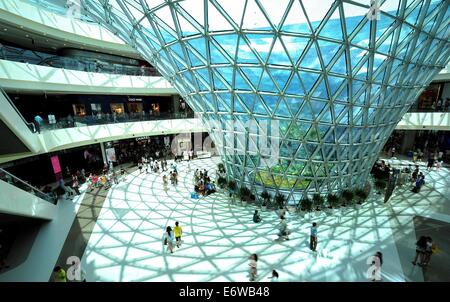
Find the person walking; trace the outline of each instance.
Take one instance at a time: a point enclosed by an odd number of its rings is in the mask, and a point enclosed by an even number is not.
[[[383,263],[383,256],[381,252],[379,251],[377,251],[373,258],[372,265],[375,266],[375,270],[373,270],[372,277],[372,281],[381,281],[381,267]]]
[[[314,222],[310,230],[310,249],[315,252],[316,251],[317,243],[317,223]]]
[[[138,164],[138,168],[140,172],[138,173],[141,174],[142,172],[143,165],[142,162],[139,162]]]
[[[258,258],[257,254],[253,254],[249,257],[250,263],[249,261],[250,271],[250,281],[256,281],[257,275],[257,264]]]
[[[77,195],[80,195],[81,194],[79,190],[79,184],[78,177],[75,175],[73,175],[72,178],[72,187]]]
[[[433,241],[431,237],[427,236],[426,239],[426,243],[423,259],[421,264],[420,262],[419,266],[425,267],[428,266],[429,262],[430,262],[431,256],[433,253],[433,245],[434,247]]]
[[[163,238],[163,242],[168,244],[168,249],[172,254],[173,252],[173,241],[174,237],[172,229],[170,226],[167,226],[166,230],[164,233]]]
[[[427,167],[428,171],[431,171],[434,165],[435,161],[435,160],[431,154],[430,154],[428,159],[427,162]]]
[[[416,243],[416,254],[414,259],[412,262],[413,265],[416,265],[418,260],[419,260],[420,265],[423,261],[424,256],[427,243],[427,239],[425,236],[421,236],[417,242]]]
[[[175,222],[174,232],[176,241],[176,245],[178,249],[179,248],[181,247],[181,243],[182,229],[179,225],[179,222]]]
[[[272,273],[271,277],[268,278],[271,279],[271,282],[278,282],[279,275],[277,271],[275,270],[273,270]]]
[[[40,115],[41,114],[43,113],[41,113],[39,114],[37,114],[34,118],[34,124],[36,129],[36,133],[37,131],[40,135],[41,125],[42,124],[44,120],[43,119]]]
[[[279,240],[280,240],[284,239],[289,240],[289,236],[288,238],[289,233],[287,225],[287,223],[284,216],[281,216],[280,219],[281,220],[279,226]]]

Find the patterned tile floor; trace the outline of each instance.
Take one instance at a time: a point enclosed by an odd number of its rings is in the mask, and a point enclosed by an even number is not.
[[[411,226],[413,217],[437,212],[444,213],[442,219],[447,219],[448,200],[443,197],[449,190],[448,170],[427,173],[427,186],[418,194],[411,193],[406,187],[398,189],[387,206],[380,201],[380,195],[372,194],[367,203],[358,209],[348,209],[332,215],[308,215],[302,217],[292,212],[287,215],[289,228],[293,233],[289,241],[276,242],[278,218],[274,211],[262,211],[262,223],[256,224],[251,221],[255,207],[232,203],[224,193],[217,193],[196,201],[189,198],[192,187],[193,172],[197,168],[205,168],[214,174],[218,158],[191,161],[191,171],[187,171],[187,163],[178,164],[180,179],[178,187],[170,186],[165,192],[162,183],[162,174],[139,174],[138,170],[128,175],[124,181],[110,189],[89,240],[82,262],[88,281],[248,281],[248,256],[252,253],[258,253],[258,281],[267,281],[273,268],[280,273],[280,281],[367,281],[366,273],[368,269],[367,259],[377,251],[383,251],[382,281],[424,280],[420,273],[411,273],[406,268],[408,259],[414,256],[415,229]],[[162,243],[163,230],[168,225],[174,225],[175,221],[179,221],[184,233],[182,246],[172,254],[168,253]],[[309,228],[314,220],[319,226],[318,253],[311,252],[308,246]],[[393,160],[394,165],[405,164],[405,161]],[[409,230],[404,237],[400,236],[404,229]],[[399,245],[398,236],[404,241]]]

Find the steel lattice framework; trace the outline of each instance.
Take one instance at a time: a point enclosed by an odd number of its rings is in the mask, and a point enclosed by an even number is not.
[[[90,15],[135,48],[171,82],[207,125],[231,177],[259,191],[263,188],[287,193],[291,201],[297,201],[304,192],[326,192],[363,185],[381,149],[398,122],[423,89],[448,62],[450,47],[450,16],[449,1],[435,0],[388,0],[384,1],[354,0],[187,0],[183,1],[157,0],[84,0],[83,4]],[[259,146],[262,141],[269,141],[268,150],[279,150],[276,160],[267,161],[273,154],[264,154]],[[278,130],[266,130],[262,124],[268,122],[279,125]]]

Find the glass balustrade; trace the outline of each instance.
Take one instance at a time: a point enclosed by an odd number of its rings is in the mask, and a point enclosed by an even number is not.
[[[55,205],[57,201],[57,197],[55,193],[51,191],[47,193],[45,193],[38,189],[34,187],[25,181],[17,177],[5,170],[0,168],[0,180],[4,181],[20,189],[36,196],[37,197]]]

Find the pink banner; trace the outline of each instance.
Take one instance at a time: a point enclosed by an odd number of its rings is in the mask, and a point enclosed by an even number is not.
[[[57,174],[61,172],[61,168],[58,156],[52,156],[51,159],[52,164],[53,168],[55,174]]]

